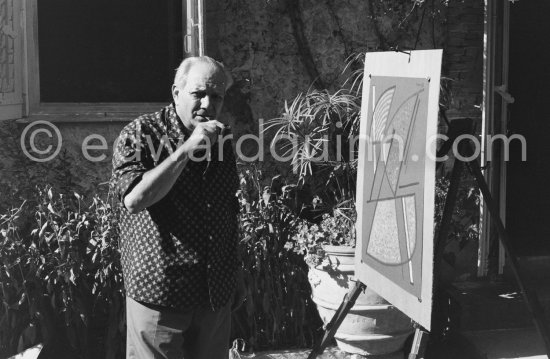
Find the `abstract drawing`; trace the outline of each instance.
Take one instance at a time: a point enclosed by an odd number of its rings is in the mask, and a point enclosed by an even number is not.
[[[419,147],[416,143],[425,144],[425,131],[419,130],[415,127],[417,117],[426,115],[428,79],[383,77],[371,76],[372,109],[368,114],[370,120],[367,135],[369,139],[367,152],[371,154],[371,160],[366,169],[366,181],[367,195],[364,209],[365,213],[367,239],[363,254],[363,261],[375,268],[387,267],[382,271],[388,278],[408,292],[420,298],[422,283],[422,242],[416,239],[422,237],[422,200],[423,188],[424,146]]]

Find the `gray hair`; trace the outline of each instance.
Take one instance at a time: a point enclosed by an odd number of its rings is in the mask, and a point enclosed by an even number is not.
[[[196,57],[189,57],[184,59],[179,66],[176,71],[174,80],[174,84],[179,86],[184,87],[186,82],[187,76],[192,67],[198,63],[202,63],[210,65],[216,68],[225,74],[225,90],[229,89],[233,83],[233,80],[231,74],[225,67],[222,63],[210,57],[206,56],[198,56]]]

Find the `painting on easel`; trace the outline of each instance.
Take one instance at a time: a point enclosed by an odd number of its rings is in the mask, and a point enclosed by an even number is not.
[[[441,65],[441,50],[414,51],[409,55],[395,52],[367,54],[364,82],[359,154],[359,168],[357,196],[358,217],[357,232],[359,239],[356,251],[356,277],[410,317],[429,330],[430,326],[433,279],[433,221],[435,178],[435,163],[428,153],[435,153],[435,144],[433,140],[436,135],[440,69]]]
[[[403,289],[417,297],[421,297],[422,271],[422,241],[416,238],[422,238],[422,222],[423,210],[422,206],[424,175],[424,158],[416,154],[424,151],[425,131],[418,131],[416,126],[418,118],[425,118],[427,107],[428,80],[424,78],[405,78],[372,76],[370,90],[373,100],[369,102],[368,116],[371,120],[367,130],[372,158],[372,167],[366,169],[369,175],[365,176],[366,185],[368,189],[364,210],[366,223],[366,249],[362,253],[363,262],[382,272]]]

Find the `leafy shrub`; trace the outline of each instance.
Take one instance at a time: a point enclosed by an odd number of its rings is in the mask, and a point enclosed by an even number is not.
[[[249,345],[251,350],[260,350],[310,346],[313,340],[313,334],[322,324],[311,298],[311,291],[307,277],[307,268],[302,255],[294,252],[288,247],[297,228],[298,219],[291,209],[292,186],[285,186],[276,191],[273,179],[270,185],[262,188],[261,181],[261,172],[256,164],[251,164],[241,172],[241,189],[239,196],[241,207],[240,222],[242,237],[239,248],[243,263],[244,277],[248,293],[245,304],[234,315],[234,331],[233,336],[243,338]]]
[[[59,351],[73,358],[123,357],[125,348],[125,334],[124,295],[118,243],[119,233],[116,210],[109,200],[104,200],[96,196],[87,201],[76,193],[69,195],[47,186],[36,188],[28,200],[0,216],[0,297],[3,307],[0,313],[0,356],[8,356],[40,342],[52,345],[67,344]],[[242,173],[243,189],[240,193],[241,215],[241,241],[239,245],[248,293],[246,303],[234,315],[233,337],[244,338],[250,348],[256,350],[307,346],[312,342],[313,332],[322,325],[311,300],[306,267],[302,256],[285,247],[295,231],[297,218],[290,208],[288,191],[281,195],[271,195],[271,189],[262,193],[257,170]]]
[[[35,197],[0,217],[0,252],[2,260],[0,267],[1,298],[4,310],[0,315],[0,352],[10,355],[38,342],[52,344],[65,342],[69,344],[66,349],[82,357],[97,357],[104,354],[108,358],[118,357],[122,350],[124,327],[123,316],[124,308],[122,280],[119,255],[117,250],[118,232],[116,217],[112,207],[108,202],[95,197],[88,203],[79,195],[69,196],[56,193],[50,186],[36,189]]]

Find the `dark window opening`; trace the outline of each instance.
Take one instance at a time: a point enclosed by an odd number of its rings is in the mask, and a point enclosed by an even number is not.
[[[48,0],[38,2],[39,65],[40,69],[40,94],[42,102],[165,102],[171,100],[170,88],[176,68],[183,57],[182,22],[182,0],[95,0],[91,1],[75,0]]]

